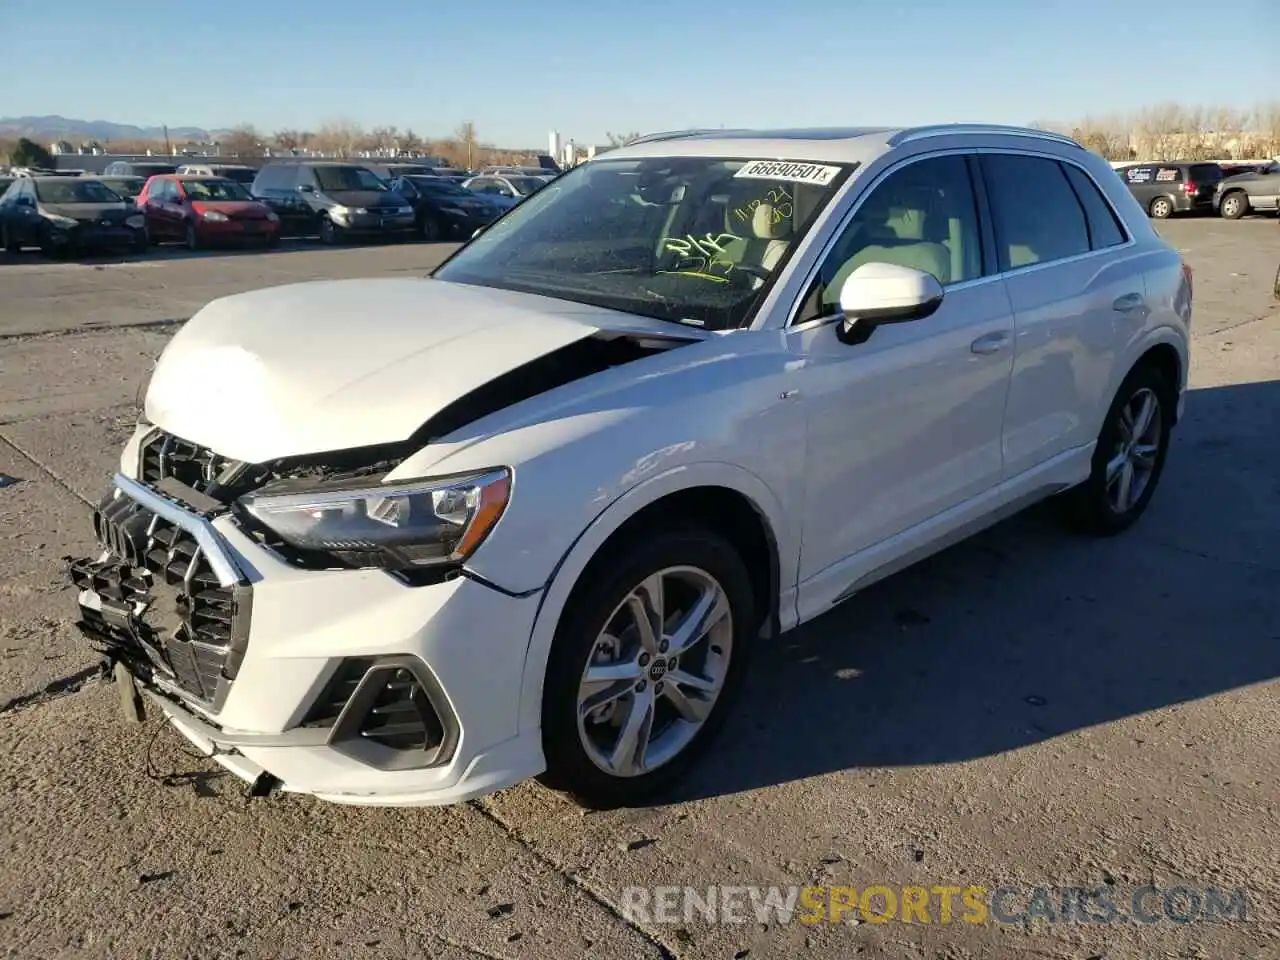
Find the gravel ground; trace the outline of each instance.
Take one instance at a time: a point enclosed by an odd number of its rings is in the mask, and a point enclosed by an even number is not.
[[[529,784],[456,809],[356,810],[289,796],[246,802],[242,788],[156,721],[130,728],[117,720],[114,690],[94,680],[95,663],[72,632],[61,557],[89,549],[88,501],[100,494],[133,418],[135,400],[150,364],[178,323],[212,296],[318,277],[422,274],[450,249],[442,244],[328,250],[301,244],[262,254],[154,253],[140,260],[58,264],[0,254],[0,478],[0,523],[0,852],[0,952],[9,957],[305,958],[532,957],[814,957],[1280,958],[1280,447],[1280,307],[1270,298],[1280,247],[1276,221],[1193,219],[1161,225],[1197,270],[1192,391],[1161,488],[1147,517],[1127,535],[1100,543],[1066,536],[1037,508],[882,583],[760,653],[739,709],[701,771],[668,805],[587,816],[555,794]],[[939,923],[863,922],[838,925],[674,918],[628,911],[628,886],[792,885],[1012,887],[1015,913],[1037,888],[1097,887],[1112,893],[1120,914],[1115,923]],[[1247,889],[1246,920],[1127,923],[1132,893],[1142,886]]]

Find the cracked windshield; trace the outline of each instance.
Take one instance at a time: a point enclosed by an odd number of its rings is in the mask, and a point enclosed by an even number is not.
[[[580,167],[532,197],[435,273],[435,278],[555,296],[715,330],[735,329],[747,325],[769,284],[821,210],[848,175],[853,166],[695,157],[598,162]]]

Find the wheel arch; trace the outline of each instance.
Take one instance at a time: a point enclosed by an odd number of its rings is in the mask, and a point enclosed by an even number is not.
[[[1173,328],[1158,328],[1136,345],[1130,354],[1131,361],[1117,366],[1118,374],[1104,398],[1095,428],[1100,428],[1102,421],[1120,388],[1133,371],[1142,366],[1153,366],[1166,378],[1179,399],[1185,390],[1188,361],[1185,344],[1177,336]],[[1175,402],[1173,425],[1177,423],[1181,404]]]
[[[795,622],[794,609],[785,609],[784,582],[794,581],[794,571],[784,564],[778,533],[785,521],[777,498],[760,477],[744,469],[723,462],[685,465],[655,477],[621,495],[595,518],[562,556],[540,598],[540,606],[526,647],[520,706],[520,732],[538,729],[541,719],[543,681],[551,645],[561,617],[577,588],[595,564],[608,556],[611,549],[658,523],[677,518],[689,519],[722,535],[742,552],[757,596],[766,606],[760,617],[762,630],[772,635]]]

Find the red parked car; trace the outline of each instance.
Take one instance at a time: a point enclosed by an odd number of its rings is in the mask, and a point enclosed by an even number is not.
[[[136,199],[137,206],[144,212],[150,241],[181,240],[191,249],[226,241],[258,242],[272,247],[279,242],[281,229],[279,217],[265,204],[253,198],[243,185],[225,178],[203,176],[157,175],[150,178]]]

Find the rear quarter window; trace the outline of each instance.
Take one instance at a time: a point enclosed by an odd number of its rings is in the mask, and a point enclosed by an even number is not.
[[[1127,236],[1123,226],[1098,186],[1087,173],[1070,163],[1063,163],[1062,167],[1085,212],[1092,249],[1097,250],[1120,245],[1126,241]]]
[[[1190,167],[1190,178],[1195,182],[1215,182],[1223,179],[1223,172],[1220,166],[1213,164],[1201,164]]]

